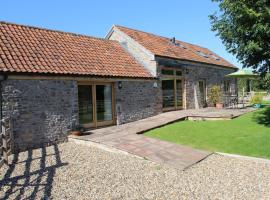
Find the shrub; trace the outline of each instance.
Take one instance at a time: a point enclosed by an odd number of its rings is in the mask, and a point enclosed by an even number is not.
[[[263,100],[263,95],[259,94],[255,94],[251,99],[251,104],[262,104]]]
[[[215,85],[211,87],[208,93],[208,100],[211,104],[215,106],[217,103],[221,103],[221,91],[220,86],[216,85]]]

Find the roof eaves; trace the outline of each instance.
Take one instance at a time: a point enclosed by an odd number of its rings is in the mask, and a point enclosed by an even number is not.
[[[153,80],[157,78],[153,76],[130,76],[112,75],[105,75],[91,74],[73,73],[63,73],[45,72],[28,72],[4,71],[0,71],[1,74],[14,75],[26,75],[33,76],[37,75],[44,76],[53,76],[51,77],[57,76],[61,76],[78,77],[93,77],[108,78],[119,79],[123,78],[130,79],[147,79]]]
[[[192,60],[186,59],[181,59],[179,58],[166,56],[155,54],[156,57],[166,58],[173,59],[181,61],[185,61],[192,62],[200,63],[204,64],[211,65],[219,67],[223,67],[231,69],[238,69],[237,67],[233,65],[229,66],[223,65],[219,65],[211,63],[204,62]]]

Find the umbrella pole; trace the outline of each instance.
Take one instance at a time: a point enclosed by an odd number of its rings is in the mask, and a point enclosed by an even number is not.
[[[243,87],[242,92],[242,106],[244,109],[244,99],[245,87]]]

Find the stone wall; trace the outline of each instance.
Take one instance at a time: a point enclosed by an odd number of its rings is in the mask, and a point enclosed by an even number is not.
[[[186,85],[186,95],[187,109],[200,108],[204,107],[204,106],[199,99],[202,97],[200,97],[199,88],[199,80],[201,80],[205,81],[206,85],[206,98],[210,89],[213,85],[219,85],[221,88],[222,93],[224,88],[224,83],[225,79],[230,81],[231,89],[231,93],[236,94],[237,88],[236,84],[236,80],[232,78],[227,78],[224,76],[235,71],[231,69],[220,68],[208,66],[209,67],[204,67],[188,65],[189,66],[186,66],[189,72],[189,73],[185,75]],[[209,102],[208,103],[210,106]]]
[[[207,89],[206,90],[206,94],[212,85],[219,85],[223,88],[224,80],[230,80],[231,84],[231,92],[236,94],[236,80],[227,78],[226,79],[225,75],[235,71],[235,69],[230,69],[225,67],[215,66],[214,65],[198,63],[189,61],[181,61],[176,59],[172,59],[155,56],[149,51],[142,46],[124,33],[114,27],[111,33],[108,38],[114,40],[119,41],[126,50],[154,76],[156,77],[160,77],[160,70],[161,66],[173,67],[185,69],[189,70],[188,74],[184,73],[185,77],[185,86],[186,100],[185,98],[186,103],[185,107],[188,109],[200,108],[204,106],[200,103],[200,99],[198,80],[205,80]],[[158,94],[162,94],[161,90]],[[161,85],[161,83],[158,84]]]
[[[127,35],[115,27],[114,27],[113,31],[109,37],[108,39],[113,40],[120,42],[120,43],[124,49],[128,52],[143,66],[154,76],[156,76],[156,70],[157,66],[154,55],[149,51],[135,41]]]
[[[3,110],[3,117],[11,117],[12,121],[14,138],[14,151],[20,151],[41,146],[45,144],[49,144],[57,141],[61,141],[65,140],[68,132],[70,130],[78,123],[77,109],[77,86],[76,81],[50,80],[7,80],[2,82]]]
[[[121,124],[142,119],[158,114],[162,112],[162,103],[160,85],[155,85],[154,81],[123,81],[121,90],[118,88],[116,83],[116,104],[117,124]]]
[[[157,70],[157,73],[161,80],[161,71],[160,73],[162,67],[172,67],[183,70],[183,75],[185,88],[183,88],[186,96],[186,106],[185,104],[186,109],[195,109],[205,107],[200,101],[199,84],[199,80],[205,81],[206,85],[206,97],[209,90],[213,85],[217,85],[221,86],[221,90],[223,91],[224,85],[224,80],[229,80],[231,84],[231,94],[237,94],[237,84],[236,79],[232,78],[227,78],[224,76],[235,71],[235,69],[231,69],[223,67],[197,63],[165,58],[156,57],[157,63],[158,61],[159,66]]]
[[[67,134],[70,130],[78,125],[78,104],[77,81],[55,80],[8,80],[2,82],[2,101],[3,117],[11,117],[13,126],[14,152],[23,151],[28,149],[35,148],[66,140]],[[142,119],[148,117],[161,113],[162,109],[160,89],[160,85],[155,85],[155,80],[123,80],[121,89],[118,88],[118,84],[115,84],[116,112],[117,124],[121,124]]]

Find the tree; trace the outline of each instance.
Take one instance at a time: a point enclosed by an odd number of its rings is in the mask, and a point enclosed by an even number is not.
[[[270,73],[267,73],[265,77],[258,79],[260,80],[255,80],[253,86],[253,90],[256,90],[254,91],[258,90],[269,91],[270,93]]]
[[[270,69],[270,0],[211,0],[214,2],[218,2],[220,10],[212,15],[210,15],[210,19],[212,26],[212,31],[215,31],[221,39],[227,50],[234,55],[243,65],[243,67],[252,69],[258,73],[265,75]]]

